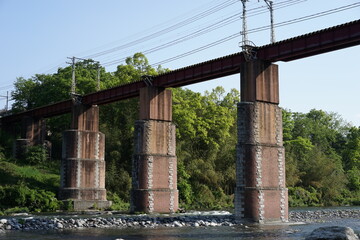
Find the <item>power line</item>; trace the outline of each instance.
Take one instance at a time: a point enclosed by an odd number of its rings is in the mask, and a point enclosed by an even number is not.
[[[313,14],[298,18],[293,19],[279,23],[275,24],[274,25],[275,28],[280,27],[286,26],[288,25],[297,23],[313,19],[321,17],[332,14],[351,9],[358,7],[360,7],[360,2],[356,3],[340,7],[321,12]],[[250,33],[254,33],[266,30],[267,30],[271,27],[268,25],[266,26],[259,27],[248,31]]]
[[[140,51],[145,54],[151,53],[158,50],[161,50],[167,47],[175,45],[175,44],[183,42],[202,35],[228,25],[237,21],[240,21],[239,15],[241,14],[237,13],[231,16],[211,24],[204,27],[199,28],[196,31],[174,40],[168,43],[163,44],[144,51]],[[287,0],[273,4],[276,6],[274,9],[284,8],[301,2],[308,1],[306,0]],[[267,12],[264,5],[259,7],[254,8],[247,10],[254,13],[248,17],[252,17]],[[103,63],[104,66],[108,66],[122,62],[128,57],[124,56],[119,59],[119,58]]]
[[[197,48],[185,53],[167,59],[156,63],[151,65],[152,66],[160,65],[166,63],[171,62],[176,60],[193,54],[207,49],[215,46],[228,41],[237,37],[240,36],[240,33],[236,33],[231,35],[216,41],[201,47]]]
[[[166,43],[141,52],[146,55],[175,45],[202,35],[223,27],[240,20],[241,13],[236,13],[236,14],[206,26],[196,31]],[[286,0],[288,1],[283,1],[276,4],[277,7],[275,9],[286,7],[302,2],[307,0]],[[122,58],[110,61],[103,63],[103,66],[109,66],[120,63],[126,60],[127,57],[122,57]],[[249,12],[255,11],[255,14],[250,16],[260,15],[259,14],[267,12],[263,5],[262,7],[256,7],[258,8],[249,9]],[[259,8],[262,8],[261,12],[258,11]]]
[[[102,49],[106,50],[119,44],[123,44],[125,42],[142,37],[151,33],[167,26],[172,22],[176,22],[181,21],[189,16],[192,16],[200,10],[203,11],[204,9],[214,5],[218,2],[223,2],[223,0],[213,0],[205,3],[196,8],[170,19],[150,27],[151,28],[144,29],[139,32],[133,34],[129,36],[125,36],[124,38],[116,40],[112,42],[94,48],[75,55],[85,56],[90,54],[90,55],[98,52]]]
[[[170,47],[183,42],[205,34],[232,23],[236,21],[240,21],[236,18],[239,17],[239,13],[234,15],[217,23],[208,26],[205,28],[203,28],[192,33],[176,39],[167,43],[151,48],[141,52],[145,55],[151,53]],[[126,57],[112,61],[103,63],[103,66],[109,66],[118,63],[122,62],[127,58]]]
[[[301,22],[328,15],[347,10],[360,6],[360,2],[352,4],[333,9],[314,14],[309,15],[302,17],[290,20],[275,24],[274,27],[281,27]],[[236,33],[229,36],[216,41],[201,47],[192,50],[176,56],[160,61],[151,65],[154,66],[159,65],[174,61],[193,54],[207,49],[228,41],[233,39],[239,36],[240,34],[241,33]],[[253,33],[261,31],[267,30],[272,26],[269,25],[265,26],[249,30],[248,33]]]
[[[84,57],[82,58],[88,59],[93,58],[107,54],[112,52],[119,48],[119,50],[148,40],[153,38],[157,34],[161,33],[162,34],[173,31],[179,28],[187,25],[193,22],[190,21],[196,21],[217,11],[219,11],[235,3],[236,3],[237,0],[228,0],[224,2],[222,1],[221,3],[211,7],[209,9],[184,20],[182,20],[176,24],[170,26],[155,32],[139,39],[137,39],[126,44],[124,44],[120,46],[114,47],[110,49],[96,53]],[[49,73],[57,69],[62,66],[64,65],[62,63],[55,66],[53,67],[48,70],[43,72],[44,73]],[[159,24],[164,26],[164,23],[163,24]],[[208,7],[209,3],[207,3]],[[166,24],[168,24],[168,22],[165,23]],[[217,1],[212,1],[215,2]]]
[[[2,86],[1,85],[0,90],[9,89],[13,87],[13,84],[11,84],[9,85]]]
[[[88,56],[83,58],[93,58],[97,56],[97,55],[101,56],[114,53],[116,51],[130,47],[133,47],[132,43],[140,43],[146,41],[149,37],[161,32],[159,36],[163,35],[167,33],[166,29],[172,31],[178,29],[175,27],[182,27],[181,24],[188,25],[194,22],[212,14],[234,4],[237,0],[227,1],[209,8],[209,9],[189,18],[183,20],[176,24],[136,40],[132,41],[129,43],[97,53]],[[194,37],[200,36],[224,26],[228,25],[234,22],[239,21],[237,18],[238,14],[236,14],[226,18],[227,22],[223,20],[216,22],[211,25],[196,31],[192,33],[195,36],[191,37],[191,33],[185,36],[174,40],[169,43],[164,44],[160,46],[154,47],[148,50],[141,52],[148,54],[174,45],[191,39]],[[275,9],[281,8],[296,4],[308,0],[287,0],[275,3]],[[248,17],[250,17],[265,13],[264,6],[253,8],[248,11],[253,13]],[[122,57],[119,61],[119,59],[112,60],[104,63],[103,66],[108,66],[116,64],[124,61],[127,57]],[[62,64],[58,64],[58,65],[48,70],[43,72],[44,74],[49,73],[64,65]],[[222,21],[223,23],[215,27],[214,25],[220,24]],[[208,29],[210,26],[212,30]],[[195,20],[192,22],[189,20]],[[228,19],[231,17],[233,19]]]
[[[147,41],[153,37],[155,38],[173,31],[177,28],[171,29],[175,26],[181,28],[197,21],[196,17],[203,16],[201,17],[208,16],[229,6],[233,5],[237,1],[227,1],[212,7],[205,11],[195,15],[195,16],[188,18],[170,26],[138,39],[110,49],[90,55],[87,57],[97,56],[101,56],[112,53],[118,48],[123,49],[129,47],[131,43],[136,43],[136,44]],[[199,29],[182,37],[177,38],[169,42],[148,49],[142,52],[146,54],[152,53],[164,49],[205,34],[232,23],[238,21],[239,14],[235,14],[225,19],[223,19]],[[330,10],[283,22],[274,24],[274,27],[280,27],[300,22],[346,10],[356,7],[360,3],[350,4],[350,5]],[[306,1],[307,0],[287,0],[280,2],[274,3],[274,9],[278,9],[286,7]],[[248,10],[249,14],[248,17],[250,17],[265,13],[267,10],[263,6]],[[206,46],[210,47],[215,46],[224,42],[231,40],[226,37],[215,42],[206,45],[202,47],[197,48],[195,52],[206,50]],[[264,26],[255,28],[248,31],[250,34],[270,29],[269,26]],[[121,58],[121,59],[109,61],[104,63],[103,66],[108,66],[123,62],[126,58]],[[181,55],[188,56],[190,51]],[[159,62],[167,61],[175,57],[173,57]],[[56,66],[51,69],[59,67],[60,65]],[[342,9],[347,6],[349,8]],[[188,20],[192,18],[192,21]],[[181,24],[185,24],[182,27]],[[230,35],[229,37],[234,35]]]
[[[238,1],[234,0],[228,0],[209,9],[194,16],[175,24],[151,34],[125,44],[94,54],[87,56],[83,58],[93,58],[97,57],[116,51],[141,43],[150,39],[156,38],[162,35],[178,29],[185,26],[190,24],[212,14],[221,10],[236,3]]]

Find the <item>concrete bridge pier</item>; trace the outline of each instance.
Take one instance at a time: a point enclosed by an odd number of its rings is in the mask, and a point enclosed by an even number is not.
[[[106,199],[105,178],[105,161],[104,157],[105,147],[105,135],[99,131],[99,110],[98,106],[89,106],[79,103],[75,103],[72,109],[72,118],[71,129],[63,132],[63,144],[61,168],[61,178],[59,196],[60,200],[72,200],[74,205],[74,210],[83,210],[91,208],[108,208],[112,203]]]
[[[154,212],[161,213],[167,213],[176,212],[178,208],[177,169],[177,159],[175,153],[176,148],[175,135],[176,131],[175,126],[172,122],[172,91],[157,87],[147,87],[140,90],[140,120],[135,122],[134,142],[135,142],[132,168],[131,212],[143,212],[150,213]]]
[[[284,222],[288,220],[288,193],[285,184],[285,156],[282,137],[282,112],[278,105],[279,99],[278,66],[270,63],[259,60],[255,60],[241,64],[241,101],[238,105],[238,137],[236,169],[235,210],[235,215],[238,220],[244,220],[262,223],[272,221],[279,221]]]
[[[45,142],[46,131],[46,127],[45,120],[41,118],[36,118],[28,117],[29,116],[22,118],[21,127],[21,138],[16,140],[14,144],[14,149],[13,153],[14,157],[19,159],[24,157],[26,152],[27,152],[28,147],[38,145],[43,145]]]

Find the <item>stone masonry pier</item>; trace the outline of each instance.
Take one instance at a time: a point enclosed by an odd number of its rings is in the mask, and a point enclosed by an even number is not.
[[[176,146],[176,130],[175,126],[172,122],[172,96],[171,90],[167,90],[163,88],[151,87],[147,87],[140,90],[140,120],[136,121],[135,126],[134,138],[135,143],[132,167],[131,212],[140,212],[153,213],[151,212],[163,213],[176,212],[178,208],[177,169],[177,159],[175,154]]]
[[[248,220],[262,223],[272,221],[281,221],[283,222],[288,220],[288,194],[285,184],[285,157],[282,136],[282,112],[278,105],[279,101],[278,76],[278,66],[267,62],[255,60],[241,64],[241,101],[238,105],[238,138],[236,168],[235,213],[238,220]]]
[[[108,208],[112,203],[106,199],[105,178],[105,161],[104,157],[105,147],[105,137],[103,133],[99,132],[99,110],[97,106],[87,106],[80,103],[75,103],[73,107],[71,129],[63,132],[63,144],[61,170],[61,179],[59,197],[62,200],[73,200],[75,210],[85,210],[93,207],[98,208]]]

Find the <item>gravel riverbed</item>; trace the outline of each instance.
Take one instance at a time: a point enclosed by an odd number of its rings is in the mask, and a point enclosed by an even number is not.
[[[17,216],[0,219],[0,232],[11,230],[58,230],[65,229],[88,228],[144,228],[167,227],[204,227],[231,226],[241,224],[235,220],[234,215],[229,212],[223,211],[212,211],[210,212],[197,212],[168,215],[120,215],[109,212],[105,215],[94,215],[87,217],[83,217],[78,215],[66,216]],[[355,218],[360,219],[360,210],[317,210],[315,211],[291,211],[289,214],[289,222],[315,222],[346,218]]]

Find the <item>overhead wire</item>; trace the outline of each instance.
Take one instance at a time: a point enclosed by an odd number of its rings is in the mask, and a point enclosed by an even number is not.
[[[124,49],[128,47],[133,47],[133,45],[139,44],[159,35],[163,35],[193,23],[203,18],[232,5],[239,0],[229,0],[216,5],[204,11],[191,17],[151,34],[141,38],[107,50],[84,57],[82,58],[92,58],[99,57],[104,55],[111,54],[119,50]],[[154,47],[148,50],[142,51],[145,55],[174,45],[183,42],[210,32],[240,20],[239,18],[236,18],[241,15],[238,13],[227,18],[217,22],[211,25],[196,31],[192,33],[159,46]],[[308,0],[286,0],[284,1],[275,3],[274,6],[275,9],[281,8],[293,5]],[[249,15],[249,17],[258,15],[267,12],[266,6],[254,7],[256,8],[249,9],[249,12],[254,12],[253,14]],[[102,66],[110,66],[122,62],[124,62],[127,57],[123,57],[120,59],[112,60],[104,63]],[[48,70],[42,73],[49,73],[55,70],[64,65],[65,64],[58,64],[58,65]]]
[[[275,27],[281,27],[312,19],[343,11],[351,9],[360,6],[360,2],[348,5],[325,11],[319,13],[313,14],[298,18],[290,20],[275,24]],[[206,45],[192,50],[173,57],[160,61],[151,65],[151,66],[155,66],[163,64],[174,61],[193,54],[202,51],[220,44],[231,40],[241,35],[239,34],[241,33],[236,33]],[[249,30],[248,33],[253,33],[270,29],[271,25],[266,25],[268,26],[265,26]]]
[[[218,29],[240,20],[241,13],[236,13],[236,14],[206,26],[196,31],[166,43],[141,52],[146,55],[175,45],[194,38],[200,36]],[[286,7],[306,1],[307,0],[286,0],[288,1],[283,1],[276,4],[274,9],[278,9]],[[258,8],[249,9],[249,12],[254,11],[256,12],[249,16],[255,16],[264,13],[268,11],[265,6],[257,7]],[[123,57],[123,58],[110,61],[106,62],[101,65],[105,66],[109,66],[125,61],[127,57]],[[261,11],[257,10],[261,8]]]
[[[280,27],[305,21],[321,17],[339,12],[351,9],[356,7],[360,7],[360,2],[359,2],[352,4],[336,8],[321,12],[309,15],[303,17],[297,18],[282,22],[274,24],[274,27]],[[270,27],[270,25],[266,25],[268,26],[264,26],[252,29],[247,32],[249,33],[253,33],[261,31],[268,30]]]
[[[153,32],[168,26],[170,22],[171,23],[180,21],[194,15],[194,14],[199,12],[200,10],[202,11],[210,6],[214,6],[215,5],[219,2],[223,2],[223,0],[212,0],[200,5],[196,8],[192,9],[189,11],[168,20],[152,26],[130,35],[126,36],[125,36],[121,39],[119,39],[95,48],[81,52],[82,53],[74,54],[77,56],[85,56],[97,53],[98,52],[106,50],[115,46],[131,40],[140,38]]]
[[[208,16],[234,4],[239,0],[229,0],[211,7],[209,9],[184,20],[138,39],[132,41],[119,46],[84,57],[82,58],[93,58],[103,56],[128,47],[145,42],[149,40],[171,32],[177,29],[193,23],[206,16]],[[156,46],[142,52],[145,54],[149,54],[180,43],[210,32],[217,29],[232,23],[238,21],[239,14],[237,13],[227,18],[209,25],[205,28],[199,29],[189,34],[158,46]],[[275,27],[280,27],[300,22],[346,10],[356,7],[360,3],[356,3],[334,9],[298,18],[275,24]],[[188,56],[195,53],[220,44],[235,38],[240,34],[236,33],[229,36],[182,54],[158,62],[153,65],[166,63],[181,58]],[[274,8],[279,9],[303,2],[308,0],[288,0],[280,2],[274,3]],[[268,11],[264,7],[266,6],[262,6],[247,10],[251,13],[247,16],[250,17],[265,13]],[[120,59],[106,62],[101,66],[110,66],[122,62],[127,58],[123,57]],[[249,30],[248,33],[254,33],[267,30],[271,27],[269,26],[263,26]],[[63,65],[62,63],[45,72],[49,72]]]
[[[179,59],[193,54],[207,49],[220,44],[226,42],[239,36],[240,36],[240,32],[236,33],[221,39],[206,45],[192,50],[188,52],[178,55],[156,63],[151,65],[151,66],[155,66],[170,62],[174,61]]]
[[[223,1],[219,4],[214,5],[216,6],[211,6],[208,9],[188,18],[170,26],[162,29],[140,38],[129,42],[119,46],[96,53],[82,57],[82,58],[87,59],[89,59],[97,57],[111,53],[115,51],[141,43],[149,40],[150,39],[157,37],[157,35],[165,34],[175,30],[181,27],[183,27],[196,21],[212,14],[223,9],[236,3],[239,0],[226,0],[228,1]],[[44,73],[48,73],[58,68],[64,64],[58,64],[57,66],[53,67],[46,71],[44,71]],[[214,1],[212,2],[216,2],[218,1]]]
[[[13,86],[13,84],[9,84],[11,85],[5,85],[0,87],[0,90],[9,89],[11,89]]]
[[[156,38],[160,35],[168,33],[177,29],[185,26],[205,17],[225,8],[234,4],[238,1],[236,0],[228,0],[211,8],[192,17],[186,19],[180,22],[148,35],[141,38],[124,44],[104,51],[94,54],[83,57],[84,58],[93,58],[101,56],[105,54],[111,53],[111,52],[120,50],[133,45],[141,43],[150,39]]]
[[[201,27],[184,36],[159,46],[154,47],[148,50],[141,50],[142,53],[147,54],[154,52],[154,51],[163,49],[166,47],[172,46],[175,44],[183,42],[202,35],[228,25],[237,21],[241,21],[240,20],[241,13],[237,13],[231,16],[204,27]],[[306,0],[287,0],[274,4],[274,9],[277,9],[290,6],[301,2],[308,1]],[[249,12],[255,11],[255,13],[249,16],[255,16],[264,13],[268,12],[267,8],[268,7],[264,6],[254,8],[250,9],[249,8]],[[121,62],[125,61],[127,57],[123,57],[119,59],[119,55],[117,53],[117,59],[109,61],[102,64],[105,66],[109,66]],[[260,8],[260,13],[259,11]],[[116,56],[112,57],[113,58]]]

